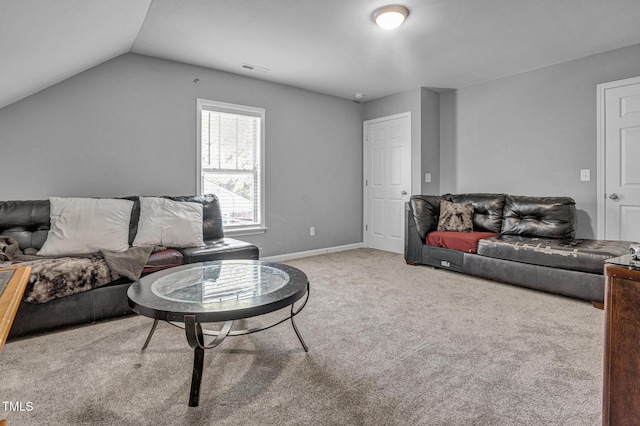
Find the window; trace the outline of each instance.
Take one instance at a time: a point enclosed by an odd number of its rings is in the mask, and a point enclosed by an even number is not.
[[[216,194],[220,201],[225,233],[230,234],[261,232],[266,230],[264,222],[264,171],[263,167],[264,149],[264,109],[197,99],[198,132],[198,194]]]

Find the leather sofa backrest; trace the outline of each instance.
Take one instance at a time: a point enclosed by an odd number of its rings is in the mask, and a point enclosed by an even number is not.
[[[512,235],[561,239],[571,239],[575,238],[577,223],[575,201],[569,197],[536,197],[507,195],[505,203],[501,235]]]
[[[472,193],[468,194],[445,194],[444,198],[454,203],[465,204],[471,204],[474,208],[473,227],[474,231],[485,232],[490,232],[499,234],[501,230],[503,219],[503,211],[505,204],[506,194],[482,193]]]
[[[40,249],[46,240],[50,226],[50,209],[48,200],[29,200],[25,201],[0,201],[0,235],[12,237],[19,243],[21,251],[29,248]],[[203,237],[205,241],[224,237],[221,211],[217,195],[203,195],[201,196],[165,196],[163,197],[176,201],[198,202],[203,204]],[[133,242],[136,234],[140,211],[139,196],[123,197],[123,198],[134,201],[134,205],[130,222],[129,243]]]
[[[440,202],[444,200],[464,204],[470,204],[474,206],[474,215],[473,222],[475,231],[491,232],[503,235],[512,235],[561,239],[570,239],[575,238],[577,223],[577,218],[574,199],[567,197],[535,197],[485,193],[471,193],[467,194],[446,194],[442,196],[432,195],[412,195],[409,202],[410,211],[414,218],[419,236],[423,240],[429,232],[436,231],[440,213]]]
[[[425,237],[428,233],[436,230],[438,224],[440,212],[440,201],[450,201],[455,203],[470,204],[474,206],[474,212],[473,223],[475,231],[488,232],[499,234],[501,229],[503,218],[503,211],[506,195],[504,194],[480,193],[472,193],[468,194],[446,194],[442,196],[426,195],[413,195],[410,199],[410,208],[413,215],[420,238],[424,240]]]
[[[21,249],[30,248],[40,249],[46,240],[48,233],[50,221],[50,209],[48,200],[34,200],[30,201],[0,201],[0,235],[2,235],[14,238],[19,244]]]

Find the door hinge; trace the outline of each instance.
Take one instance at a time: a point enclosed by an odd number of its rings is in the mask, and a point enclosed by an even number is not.
[[[368,231],[368,226],[366,223],[365,227],[365,231]]]
[[[368,186],[368,180],[365,180],[365,186]]]

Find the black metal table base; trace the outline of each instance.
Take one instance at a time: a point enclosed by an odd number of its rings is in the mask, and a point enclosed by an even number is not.
[[[308,348],[294,320],[294,318],[305,306],[309,298],[309,284],[307,284],[307,292],[304,302],[296,309],[294,309],[295,303],[291,305],[290,315],[281,320],[267,326],[243,329],[231,331],[234,320],[226,321],[220,331],[210,330],[203,330],[201,324],[197,322],[195,315],[184,315],[184,324],[168,321],[170,324],[184,329],[189,346],[194,350],[194,359],[189,402],[189,407],[195,407],[199,405],[200,390],[203,371],[204,355],[204,349],[212,349],[219,345],[228,336],[239,336],[253,333],[271,328],[284,322],[290,320],[294,330],[305,352],[308,352]],[[159,320],[155,319],[151,329],[142,348],[142,352],[146,349],[156,329]],[[213,340],[207,344],[204,339],[204,335],[215,336]]]

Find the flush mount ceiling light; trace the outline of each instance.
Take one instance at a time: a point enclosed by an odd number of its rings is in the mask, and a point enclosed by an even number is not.
[[[376,24],[386,30],[394,29],[402,24],[409,14],[409,11],[406,7],[398,5],[390,5],[379,8],[373,13],[373,19]]]

